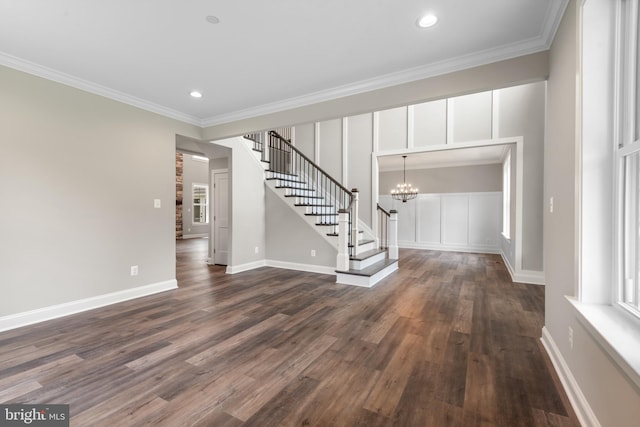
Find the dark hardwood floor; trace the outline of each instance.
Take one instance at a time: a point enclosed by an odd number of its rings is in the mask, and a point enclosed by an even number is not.
[[[544,311],[544,287],[512,283],[499,256],[412,250],[401,250],[400,271],[370,289],[336,285],[332,276],[268,268],[226,276],[223,267],[206,267],[206,239],[177,242],[179,289],[11,331],[0,333],[0,403],[69,403],[73,426],[438,426],[575,426],[579,425],[539,343]]]

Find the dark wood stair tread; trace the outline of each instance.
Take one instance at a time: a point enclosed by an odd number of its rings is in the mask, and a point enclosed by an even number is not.
[[[321,196],[312,196],[296,194],[288,194],[290,195],[285,195],[285,197],[295,197],[311,199],[323,199],[323,197]]]
[[[266,178],[266,180],[277,180],[287,182],[295,183],[306,184],[306,182],[300,180],[287,178],[269,177],[270,178]]]
[[[275,173],[276,173],[280,174],[294,177],[298,178],[299,177],[298,175],[285,172],[269,169],[267,169],[266,172]]]
[[[334,270],[338,273],[349,274],[370,277],[374,275],[389,266],[394,264],[398,262],[397,258],[393,260],[389,259],[385,259],[363,269],[359,270],[350,269],[345,271],[339,270]]]

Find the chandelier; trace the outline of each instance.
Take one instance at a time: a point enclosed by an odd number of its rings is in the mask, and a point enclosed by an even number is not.
[[[419,190],[406,183],[406,155],[403,155],[403,184],[398,184],[396,188],[391,190],[391,194],[392,198],[396,200],[400,200],[405,203],[409,200],[416,198],[418,194]]]

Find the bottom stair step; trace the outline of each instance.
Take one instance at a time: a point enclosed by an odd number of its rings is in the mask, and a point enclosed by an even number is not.
[[[337,283],[367,287],[371,287],[398,269],[398,259],[385,259],[360,270],[351,269],[346,271],[335,270],[337,275],[336,280]]]

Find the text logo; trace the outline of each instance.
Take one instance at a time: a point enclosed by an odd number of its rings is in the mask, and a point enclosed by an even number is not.
[[[69,405],[45,405],[32,405],[10,404],[8,405],[0,405],[0,427],[25,426],[48,427],[69,427]]]

